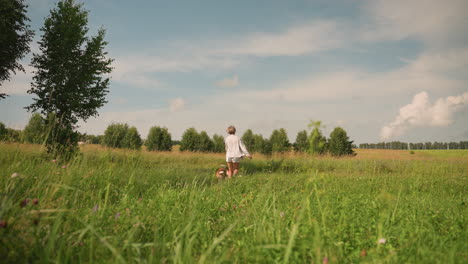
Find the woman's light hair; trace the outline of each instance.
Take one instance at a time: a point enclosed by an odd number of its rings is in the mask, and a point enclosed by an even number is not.
[[[235,134],[236,132],[236,128],[232,125],[230,125],[227,129],[228,134]]]

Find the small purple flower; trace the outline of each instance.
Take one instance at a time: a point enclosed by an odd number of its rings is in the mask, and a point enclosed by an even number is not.
[[[32,201],[33,204],[36,205],[39,203],[39,199],[38,198],[34,198]]]
[[[58,161],[55,159],[52,160],[53,164],[54,163]]]
[[[118,211],[115,215],[115,219],[118,219],[120,217],[120,213]]]
[[[67,166],[65,165],[63,165],[62,168],[63,169],[67,168]]]
[[[385,244],[387,240],[385,238],[381,238],[378,240],[378,244]]]
[[[323,260],[323,264],[328,264],[329,263],[329,259],[326,257],[324,257]]]
[[[97,212],[99,209],[99,205],[97,204],[93,207],[92,211],[93,209],[93,212]]]

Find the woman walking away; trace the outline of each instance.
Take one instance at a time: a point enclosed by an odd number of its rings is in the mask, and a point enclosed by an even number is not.
[[[226,160],[228,164],[228,178],[232,178],[232,176],[236,176],[238,172],[239,168],[240,159],[244,156],[248,156],[251,160],[252,158],[245,146],[239,138],[235,135],[236,131],[235,127],[231,125],[227,128],[227,132],[229,135],[225,138]]]

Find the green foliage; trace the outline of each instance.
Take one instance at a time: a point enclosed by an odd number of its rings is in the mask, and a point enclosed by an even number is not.
[[[171,151],[172,149],[172,142],[171,135],[168,130],[167,128],[163,128],[158,126],[153,126],[155,127],[151,127],[149,133],[145,142],[146,149],[149,151]]]
[[[127,124],[115,123],[110,125],[109,125],[106,130],[105,130],[102,144],[107,147],[116,148],[124,148],[124,139],[126,135],[129,128]]]
[[[225,144],[223,136],[216,134],[214,134],[213,137],[213,152],[217,153],[221,153],[225,151]]]
[[[138,150],[141,148],[142,144],[142,140],[136,128],[136,127],[131,126],[133,127],[128,128],[122,142],[122,147],[125,148]]]
[[[25,143],[41,144],[45,143],[48,131],[46,125],[46,121],[40,114],[36,113],[34,113],[31,117],[23,132],[23,139]]]
[[[260,152],[261,154],[269,156],[270,155],[273,153],[273,146],[270,140],[266,139],[263,140],[262,148]]]
[[[269,142],[271,145],[272,152],[280,152],[280,153],[284,152],[289,151],[290,145],[287,135],[286,131],[283,127],[281,129],[273,131],[270,137]]]
[[[308,152],[311,154],[323,154],[326,150],[326,139],[322,134],[321,130],[322,122],[320,121],[311,121],[309,125],[308,124],[309,128],[310,128],[314,127],[308,139],[309,147]]]
[[[198,150],[199,143],[199,135],[195,128],[189,128],[183,133],[180,145],[180,150],[183,151],[191,151],[193,152]]]
[[[354,151],[352,149],[352,145],[353,141],[349,141],[349,137],[348,137],[346,132],[343,128],[339,127],[337,127],[331,132],[330,137],[328,148],[329,153],[333,156],[337,156],[350,155],[354,154]]]
[[[253,143],[251,147],[247,149],[252,153],[256,153],[254,152],[261,153],[264,147],[265,140],[261,134],[254,134],[253,137]]]
[[[209,152],[213,151],[214,144],[210,137],[208,136],[207,132],[203,131],[202,130],[198,136],[197,149],[197,150],[203,152]]]
[[[16,71],[25,71],[20,61],[30,50],[29,44],[34,36],[34,33],[26,23],[30,21],[26,14],[27,5],[24,4],[24,0],[0,0],[0,80],[0,87],[4,81],[9,81],[11,78],[11,73],[16,74]],[[0,99],[6,98],[6,94],[0,92]]]
[[[11,142],[22,142],[22,136],[23,138],[22,131],[20,130],[18,130],[10,128],[6,128],[6,134],[4,140],[4,141]]]
[[[31,88],[27,93],[35,95],[33,103],[26,108],[30,111],[39,111],[46,116],[52,113],[56,116],[53,130],[56,134],[52,135],[51,139],[61,141],[53,141],[47,140],[48,144],[60,144],[64,146],[47,148],[50,149],[63,150],[73,148],[77,139],[72,132],[76,127],[77,122],[81,120],[85,121],[89,118],[98,115],[97,109],[103,106],[106,102],[105,97],[108,92],[109,78],[103,76],[110,73],[112,69],[111,65],[112,59],[105,58],[107,54],[103,48],[108,44],[104,40],[104,30],[100,29],[95,37],[87,37],[88,29],[88,12],[82,8],[82,4],[78,4],[71,0],[64,0],[58,2],[56,7],[45,20],[44,25],[41,29],[43,34],[39,43],[40,54],[34,54],[30,64],[36,69]],[[67,147],[67,143],[72,145]]]
[[[251,129],[247,129],[243,135],[242,135],[241,139],[244,144],[249,151],[254,152],[254,148],[255,140],[254,135]]]
[[[86,134],[81,137],[81,140],[89,144],[102,144],[103,135],[90,135]]]
[[[304,130],[297,133],[296,140],[294,144],[294,150],[297,152],[307,152],[309,149],[309,145],[307,132],[308,131]]]
[[[45,128],[47,132],[45,140],[48,153],[54,158],[58,158],[62,159],[67,160],[71,158],[79,152],[78,143],[80,136],[78,132],[74,131],[70,126],[62,122],[54,113],[50,113],[45,120]]]
[[[2,141],[6,140],[7,136],[7,129],[3,123],[1,121],[0,123],[0,141]]]

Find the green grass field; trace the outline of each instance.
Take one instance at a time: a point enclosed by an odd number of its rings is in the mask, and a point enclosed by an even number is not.
[[[254,155],[254,160],[244,161],[241,166],[242,177],[218,182],[213,173],[224,160],[223,154],[163,153],[151,153],[144,151],[107,150],[98,146],[84,146],[80,157],[67,164],[52,161],[42,154],[39,146],[14,144],[0,144],[0,239],[0,263],[280,263],[468,263],[467,203],[468,163],[468,151],[416,151],[413,155],[406,151],[362,150],[353,158],[310,157],[290,154],[268,158]]]

